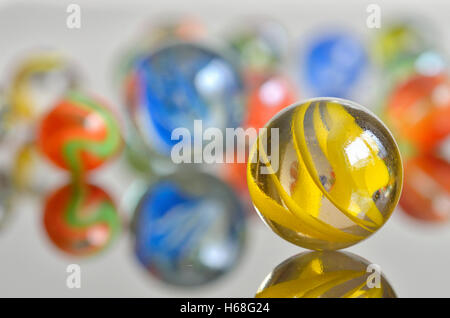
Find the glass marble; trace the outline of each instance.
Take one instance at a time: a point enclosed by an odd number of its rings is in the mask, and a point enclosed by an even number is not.
[[[280,24],[274,21],[268,20],[263,21],[253,21],[240,28],[236,29],[229,37],[228,41],[230,46],[240,59],[240,63],[244,71],[248,75],[253,75],[251,73],[264,73],[271,72],[279,67],[282,63],[287,54],[288,46],[288,34],[286,29]]]
[[[450,135],[450,80],[447,75],[443,74],[433,76],[415,75],[397,85],[388,96],[385,109],[386,122],[391,128],[403,147],[405,154],[409,156],[415,153],[430,153],[435,151]]]
[[[171,147],[180,141],[171,139],[172,131],[180,127],[188,129],[193,137],[194,133],[193,128],[195,120],[202,120],[203,131],[211,126],[221,129],[237,127],[242,120],[244,104],[244,89],[238,68],[226,58],[212,50],[197,44],[176,42],[156,50],[135,62],[126,84],[125,93],[129,111],[135,125],[150,148],[157,153],[164,156],[170,155]]]
[[[396,66],[400,61],[419,54],[424,51],[429,47],[427,39],[424,36],[424,32],[420,32],[420,28],[412,23],[404,22],[397,22],[381,27],[375,36],[372,45],[372,50],[373,56],[377,63],[388,70]]]
[[[73,256],[81,257],[94,255],[106,249],[117,237],[120,232],[121,226],[121,220],[114,203],[110,196],[102,189],[95,185],[83,183],[72,183],[58,189],[48,196],[45,202],[43,218],[43,223],[46,233],[53,244],[60,250]]]
[[[151,24],[138,38],[139,38],[132,47],[128,48],[120,59],[117,69],[116,78],[120,86],[129,81],[129,77],[136,61],[146,56],[151,50],[170,43],[178,41],[198,41],[206,34],[206,27],[199,21],[189,16],[184,16],[182,17],[171,17],[164,19],[162,23]]]
[[[347,97],[351,92],[357,82],[361,78],[362,74],[366,67],[367,63],[366,53],[362,43],[350,34],[342,33],[328,34],[318,37],[307,47],[305,60],[301,62],[305,82],[310,88],[314,96]]]
[[[82,176],[87,172],[98,167],[118,154],[122,148],[122,142],[119,124],[112,112],[106,107],[103,101],[73,90],[56,104],[52,110],[43,118],[38,131],[38,144],[42,153],[55,164],[61,168],[69,171],[76,177]]]
[[[450,162],[431,155],[420,155],[406,161],[404,166],[405,172],[402,195],[400,199],[399,204],[403,211],[417,220],[427,222],[441,223],[446,222],[450,219]]]
[[[305,252],[292,257],[286,260],[279,265],[268,275],[259,288],[256,294],[256,298],[397,298],[396,293],[385,277],[384,273],[382,273],[379,281],[379,289],[376,285],[374,274],[375,269],[370,269],[370,262],[352,253],[334,252]]]
[[[167,283],[180,286],[195,286],[205,284],[218,278],[233,268],[239,259],[244,246],[246,227],[244,212],[238,199],[229,187],[218,179],[210,175],[186,169],[160,179],[155,183],[151,185],[140,201],[135,212],[133,223],[134,251],[140,263],[155,277]]]
[[[11,107],[10,120],[34,120],[38,118],[46,112],[67,92],[79,86],[80,77],[73,63],[59,53],[54,51],[42,51],[30,55],[21,61],[13,77],[10,89],[10,99]]]
[[[387,221],[399,200],[402,184],[402,164],[399,150],[391,134],[381,121],[363,107],[351,101],[332,98],[317,98],[293,105],[283,110],[272,118],[261,132],[253,146],[248,160],[247,181],[251,197],[255,207],[267,225],[276,233],[287,241],[306,248],[318,250],[333,250],[347,247],[357,243],[373,234]]]

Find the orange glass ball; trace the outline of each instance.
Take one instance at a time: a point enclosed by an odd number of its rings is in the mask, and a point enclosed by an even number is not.
[[[114,204],[110,196],[102,189],[94,185],[76,183],[67,185],[57,190],[48,197],[45,203],[43,221],[47,235],[55,246],[62,251],[75,256],[86,256],[98,253],[108,247],[117,236],[120,231],[121,225],[120,217]]]
[[[427,155],[422,155],[406,161],[404,168],[404,178],[403,189],[399,204],[403,211],[409,215],[419,220],[434,222],[441,222],[450,220],[450,164],[443,160],[433,156]]]
[[[416,148],[417,152],[424,153],[429,153],[435,150],[439,146],[442,141],[450,135],[450,81],[448,77],[444,75],[429,76],[417,75],[396,87],[388,100],[386,111],[387,119],[394,131],[400,139],[404,139]]]
[[[101,102],[88,96],[77,93],[71,93],[61,100],[56,105],[43,119],[40,126],[38,134],[38,144],[42,153],[55,164],[61,168],[69,171],[76,175],[82,175],[86,172],[98,167],[119,153],[122,148],[122,140],[118,123],[108,108]]]
[[[281,110],[295,102],[296,98],[295,90],[291,82],[287,78],[280,75],[274,75],[266,78],[250,89],[248,100],[248,105],[247,116],[244,122],[244,127],[248,128],[250,127],[258,129],[263,127],[271,118]]]

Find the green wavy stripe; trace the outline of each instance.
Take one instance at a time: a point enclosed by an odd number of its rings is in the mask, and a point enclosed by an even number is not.
[[[71,194],[65,214],[65,219],[68,224],[73,227],[80,228],[87,227],[94,224],[101,223],[106,223],[111,230],[111,234],[109,240],[110,241],[119,233],[120,227],[120,223],[117,211],[113,204],[106,199],[97,207],[95,211],[86,217],[79,217],[79,214],[82,209],[83,203],[85,201],[87,192],[89,186],[75,184],[71,186]]]
[[[112,155],[116,149],[120,146],[121,138],[117,122],[107,109],[84,96],[76,92],[72,92],[68,94],[68,99],[79,107],[91,111],[98,113],[105,120],[106,130],[106,139],[103,141],[95,141],[83,139],[75,139],[68,142],[63,148],[63,156],[68,164],[70,171],[76,175],[81,175],[83,172],[83,167],[80,156],[82,151],[88,152],[100,158],[106,158]]]

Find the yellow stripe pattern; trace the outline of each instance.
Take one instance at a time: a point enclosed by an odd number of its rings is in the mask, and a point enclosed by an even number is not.
[[[366,270],[368,264],[357,258],[350,255],[340,253],[326,254],[314,252],[316,253],[301,254],[290,259],[279,266],[271,273],[268,281],[260,288],[255,297],[260,298],[323,298],[329,297],[352,298],[373,298],[396,297],[395,293],[387,281],[382,277],[380,277],[380,285],[369,287],[368,280],[372,280],[369,273]]]
[[[382,145],[374,134],[360,127],[353,113],[337,101],[316,102],[312,101],[293,107],[280,116],[273,117],[279,123],[268,122],[267,128],[287,129],[287,124],[283,120],[283,116],[289,119],[291,141],[280,140],[280,169],[273,168],[267,148],[260,138],[268,138],[269,131],[261,133],[251,150],[247,171],[248,187],[255,207],[275,232],[292,242],[303,247],[321,250],[341,248],[355,244],[379,229],[390,216],[397,202],[401,186],[401,161],[398,149],[393,139],[387,144]],[[285,169],[290,151],[295,154],[296,174],[294,180],[290,183],[291,187],[287,187],[280,170]],[[382,147],[387,151],[392,151],[394,161],[381,157]],[[269,170],[268,174],[259,173],[262,166]],[[390,134],[383,125],[379,125],[390,138]],[[287,135],[280,132],[280,136]]]

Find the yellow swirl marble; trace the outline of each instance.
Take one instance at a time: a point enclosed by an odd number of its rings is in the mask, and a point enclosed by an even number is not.
[[[366,260],[360,257],[350,253],[332,252],[314,252],[302,253],[292,257],[277,266],[267,277],[259,288],[256,294],[256,298],[396,298],[396,294],[383,274],[380,267],[369,267],[370,263]]]
[[[332,250],[348,247],[364,239],[374,233],[387,221],[397,204],[401,192],[402,182],[402,165],[399,150],[391,134],[381,121],[361,106],[349,101],[339,99],[319,98],[290,106],[271,119],[260,133],[250,153],[247,170],[247,176],[249,191],[256,209],[270,228],[283,238],[295,244],[306,248],[318,250]]]
[[[45,51],[41,52],[37,52],[24,59],[16,71],[12,81],[9,98],[11,105],[11,109],[6,118],[14,123],[18,120],[21,121],[27,121],[35,119],[43,113],[68,91],[75,88],[79,85],[79,76],[75,70],[75,66],[60,54],[53,51]]]

